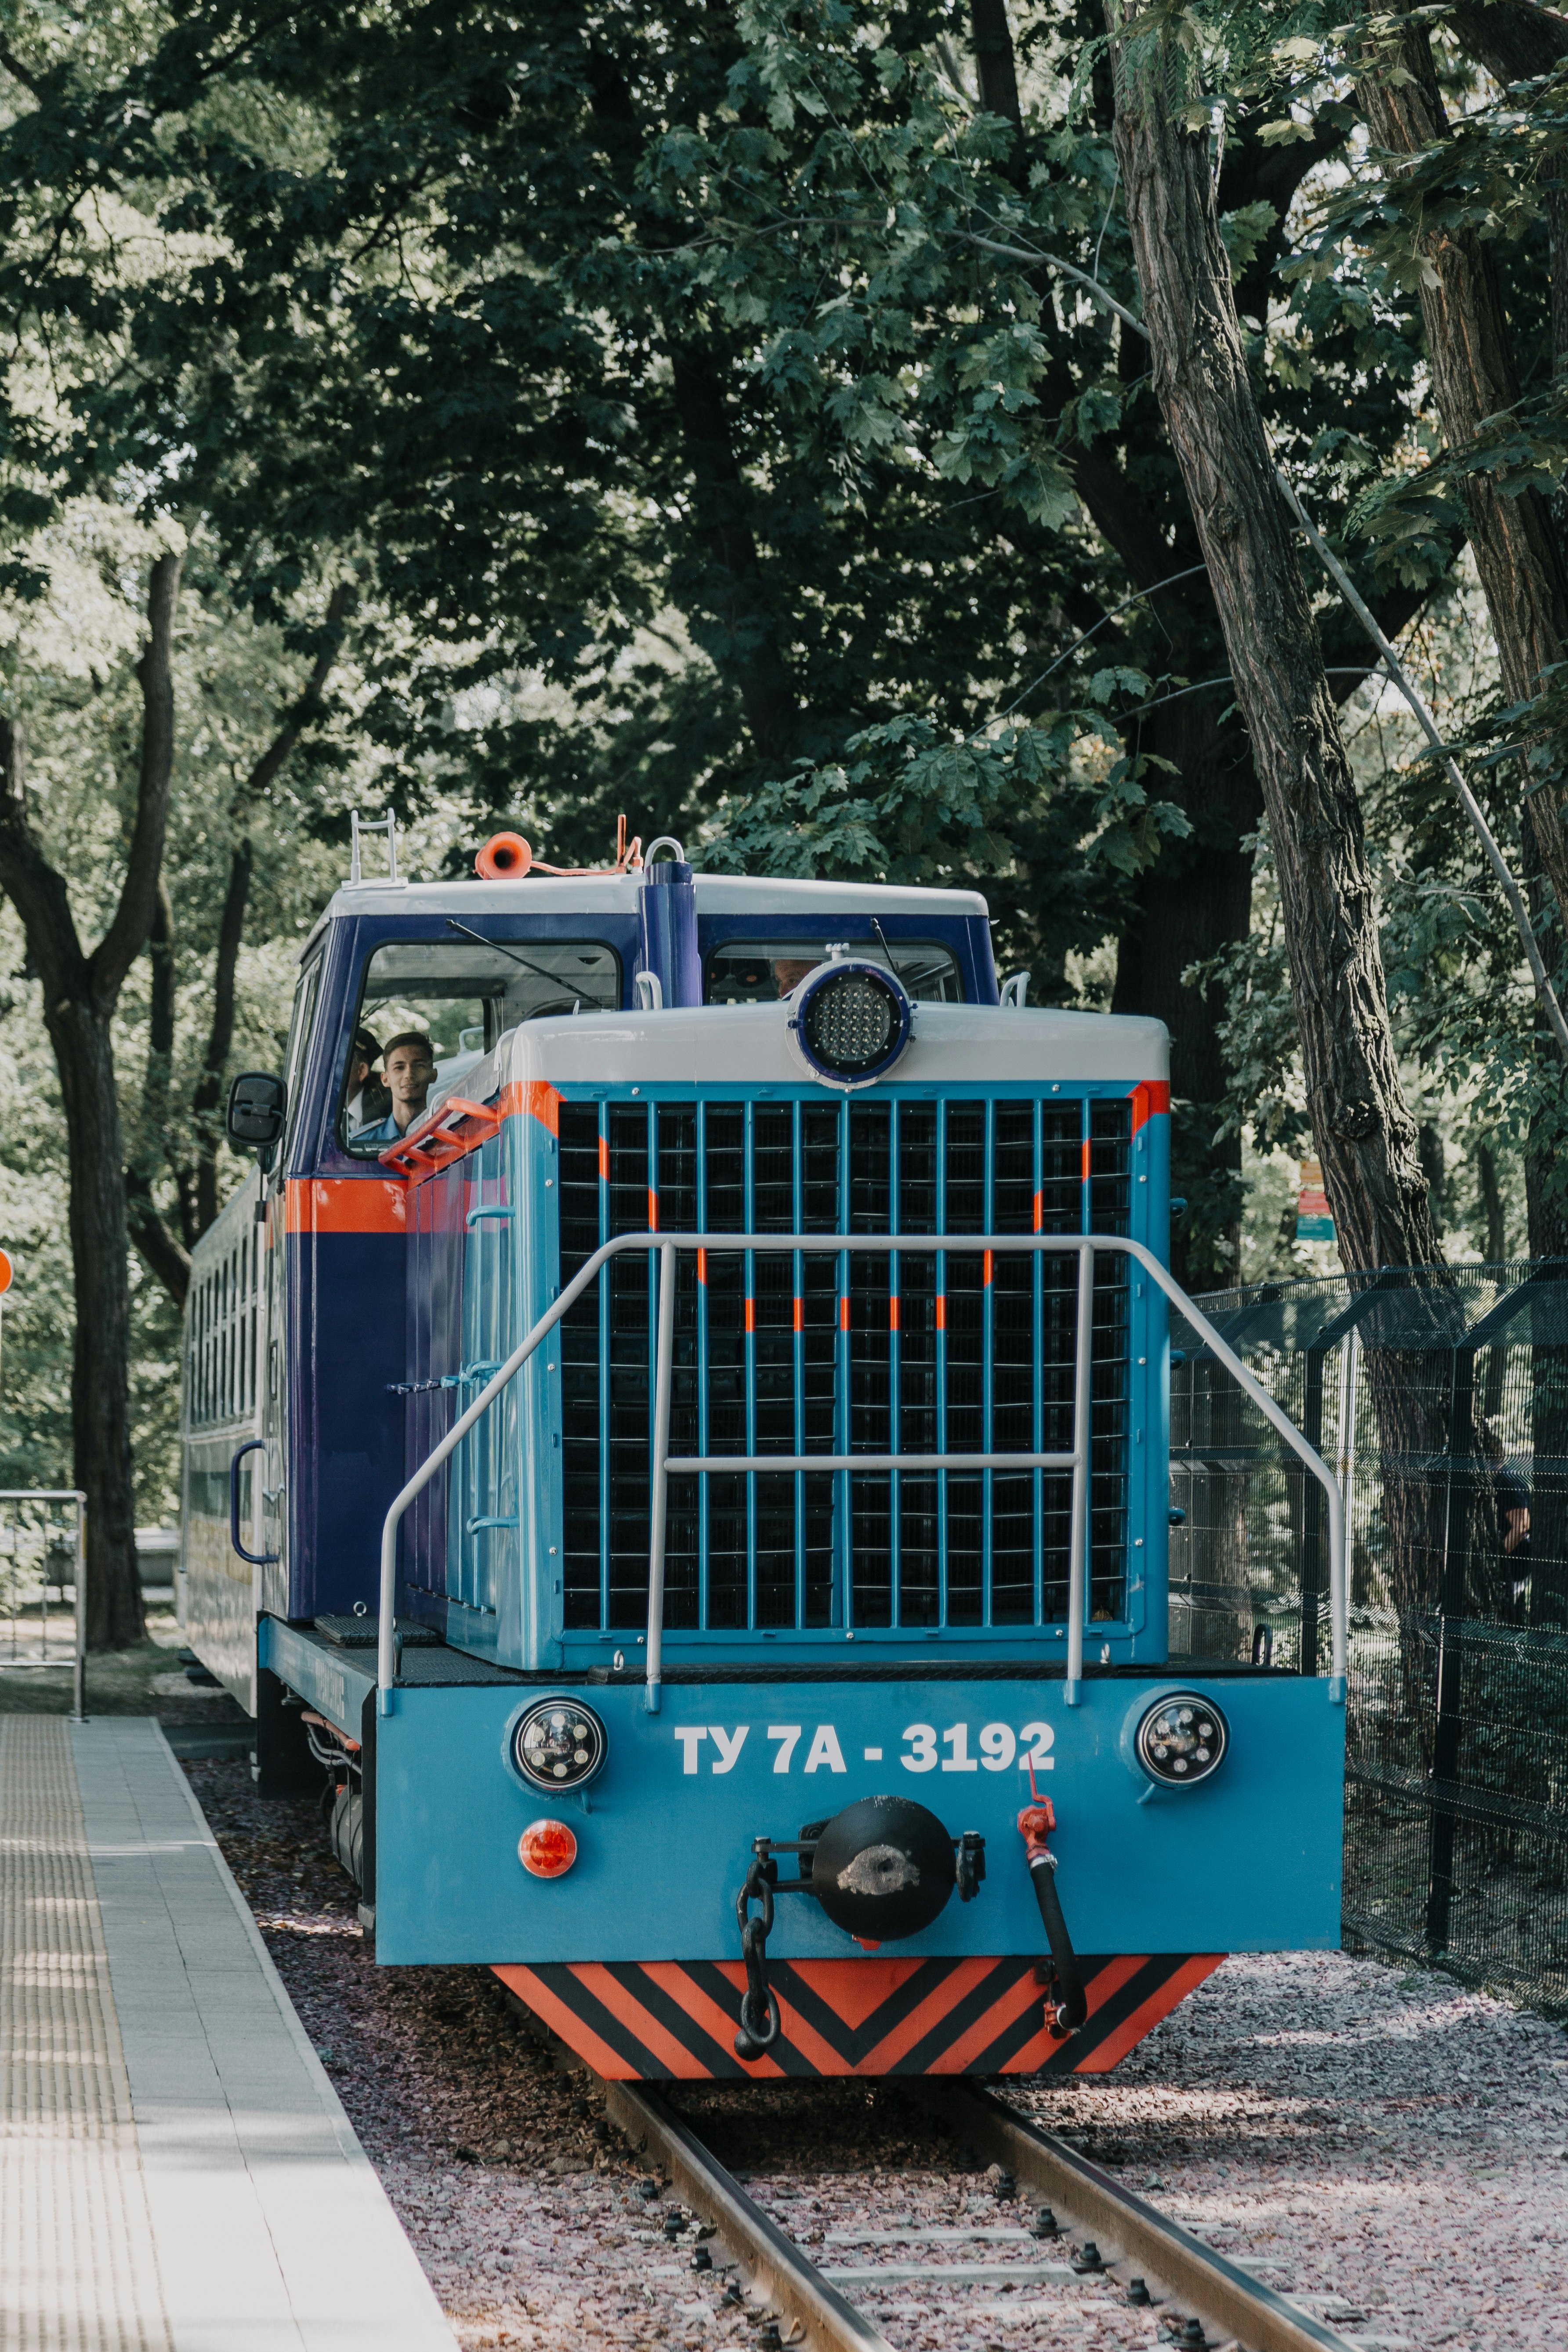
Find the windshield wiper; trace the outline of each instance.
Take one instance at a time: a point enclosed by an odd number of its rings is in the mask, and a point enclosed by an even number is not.
[[[558,988],[565,986],[564,977],[538,965],[500,941],[486,938],[454,919],[447,918],[447,926],[480,944],[498,952]]]

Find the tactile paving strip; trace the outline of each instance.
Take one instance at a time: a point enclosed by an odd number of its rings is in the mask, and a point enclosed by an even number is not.
[[[152,2224],[68,1728],[63,1718],[0,1717],[0,2352],[173,2352],[153,2250]]]

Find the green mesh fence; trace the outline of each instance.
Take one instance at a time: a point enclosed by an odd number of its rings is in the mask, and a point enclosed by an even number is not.
[[[1347,1498],[1351,1601],[1344,1918],[1346,1940],[1429,1958],[1555,2014],[1568,2012],[1568,1265],[1552,1262],[1266,1285],[1212,1296],[1198,1303],[1336,1470]],[[1172,1657],[1269,1658],[1275,1665],[1323,1674],[1328,1667],[1327,1557],[1321,1495],[1191,1327],[1173,1320],[1171,1626]]]

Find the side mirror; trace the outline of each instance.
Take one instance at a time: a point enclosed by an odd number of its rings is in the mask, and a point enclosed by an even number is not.
[[[267,1166],[271,1155],[283,1136],[288,1091],[282,1079],[270,1074],[249,1072],[238,1074],[232,1083],[226,1117],[226,1135],[237,1150],[256,1151]]]

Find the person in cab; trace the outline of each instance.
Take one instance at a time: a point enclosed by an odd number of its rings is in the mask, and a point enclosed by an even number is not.
[[[355,1146],[395,1144],[424,1110],[437,1065],[432,1042],[425,1033],[406,1032],[391,1038],[384,1050],[383,1066],[385,1085],[392,1105],[384,1118],[359,1129],[351,1139]]]
[[[347,1134],[353,1135],[385,1118],[392,1105],[389,1094],[374,1066],[381,1057],[381,1044],[366,1027],[356,1031],[351,1054],[345,1118]]]

